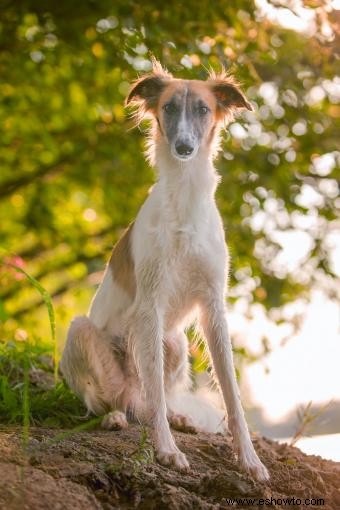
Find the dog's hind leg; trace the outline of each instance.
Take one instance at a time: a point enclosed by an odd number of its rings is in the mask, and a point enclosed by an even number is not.
[[[103,422],[104,428],[122,428],[127,424],[123,408],[119,411],[120,398],[124,390],[124,373],[112,345],[112,341],[108,334],[96,327],[88,317],[82,316],[74,318],[70,326],[64,351],[61,360],[60,367],[64,377],[71,388],[83,401],[89,411],[97,415],[101,415],[109,411],[114,411]]]

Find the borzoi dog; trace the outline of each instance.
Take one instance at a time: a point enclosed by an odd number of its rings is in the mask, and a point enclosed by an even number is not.
[[[228,271],[228,255],[222,222],[213,196],[219,181],[212,161],[218,152],[220,129],[236,109],[252,108],[234,79],[226,74],[211,74],[206,81],[176,79],[155,62],[153,72],[143,76],[134,83],[125,103],[134,106],[138,120],[148,116],[152,118],[148,152],[148,158],[157,169],[158,179],[136,217],[114,248],[102,282],[92,302],[88,316],[75,318],[71,323],[61,363],[61,369],[69,385],[84,401],[89,411],[99,415],[112,410],[103,420],[103,427],[115,429],[127,426],[127,415],[151,423],[157,458],[160,463],[187,470],[189,465],[186,457],[175,444],[169,426],[193,431],[197,423],[189,403],[178,412],[181,393],[190,383],[186,329],[195,319],[203,333],[228,414],[228,423],[241,466],[259,481],[269,479],[268,471],[258,458],[252,443],[239,397],[226,316],[225,296]],[[207,404],[197,403],[196,414],[213,414]],[[183,399],[188,403],[188,393],[183,392]],[[211,430],[211,426],[203,424],[202,429]]]

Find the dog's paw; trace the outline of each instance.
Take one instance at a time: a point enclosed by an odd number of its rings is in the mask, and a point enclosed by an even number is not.
[[[178,414],[172,414],[168,419],[170,426],[175,430],[187,433],[195,434],[198,432],[197,429],[190,418],[184,415]]]
[[[253,448],[240,453],[239,456],[240,462],[243,468],[251,477],[260,482],[264,482],[269,480],[270,476],[268,471],[257,455]]]
[[[256,460],[249,462],[246,464],[242,463],[245,470],[249,473],[251,477],[260,482],[265,482],[269,480],[270,478],[269,472],[262,462],[257,458]]]
[[[111,430],[121,430],[128,427],[128,423],[126,417],[126,415],[122,412],[117,410],[109,412],[107,415],[105,415],[101,423],[101,427],[104,429]]]
[[[189,463],[186,458],[185,454],[178,450],[174,451],[158,451],[156,457],[159,463],[165,466],[172,467],[180,471],[189,471]]]

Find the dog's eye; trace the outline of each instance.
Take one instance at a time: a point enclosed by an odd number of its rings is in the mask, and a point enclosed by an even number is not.
[[[174,104],[170,103],[163,105],[163,110],[167,113],[175,113],[176,111],[176,106]]]
[[[200,106],[198,109],[199,114],[201,115],[205,115],[207,114],[209,110],[208,107],[204,106]]]

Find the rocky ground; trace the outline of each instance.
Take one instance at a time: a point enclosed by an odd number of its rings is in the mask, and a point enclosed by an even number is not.
[[[231,439],[222,435],[174,433],[178,445],[186,454],[191,464],[191,471],[184,474],[161,466],[153,460],[153,453],[146,431],[136,424],[122,431],[114,432],[99,430],[62,434],[54,429],[31,428],[27,447],[23,449],[21,428],[0,427],[0,508],[6,510],[80,510],[139,509],[156,510],[251,508],[322,508],[326,510],[340,510],[340,464],[304,454],[296,448],[278,444],[263,438],[254,438],[255,447],[272,475],[268,484],[256,483],[240,470],[231,448]]]

